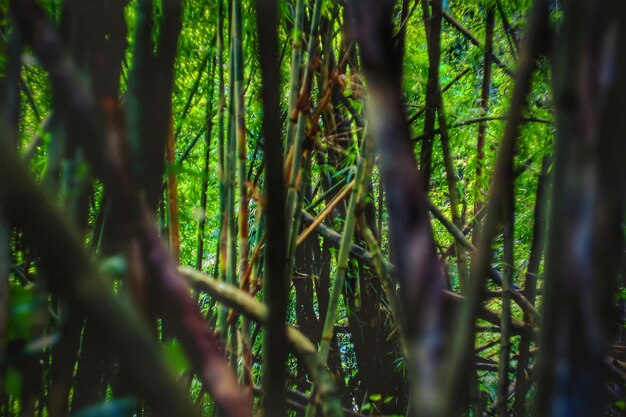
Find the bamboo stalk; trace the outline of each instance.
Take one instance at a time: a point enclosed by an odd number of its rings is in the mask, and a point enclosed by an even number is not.
[[[364,192],[364,186],[371,170],[371,164],[373,160],[370,155],[372,151],[372,145],[366,133],[363,138],[354,181],[356,189],[351,195],[346,216],[337,258],[337,264],[331,289],[331,293],[322,330],[318,356],[322,362],[327,363],[331,341],[333,336],[339,301],[343,288],[349,257],[350,250],[354,236],[357,215],[356,211],[357,205],[361,200]],[[317,406],[313,400],[307,407],[305,414],[308,417],[313,417]],[[316,388],[312,390],[315,392]]]
[[[425,133],[420,152],[419,160],[420,178],[419,177],[421,191],[427,195],[430,188],[432,157],[432,153],[434,134],[434,130],[438,100],[439,80],[439,70],[441,55],[441,37],[442,7],[441,0],[422,0],[423,20],[427,36],[427,43],[429,67],[427,83],[425,110],[424,126],[423,130]],[[432,11],[428,11],[428,3],[432,3]]]
[[[524,110],[527,104],[527,97],[533,72],[547,18],[548,9],[546,0],[537,0],[534,5],[530,17],[515,84],[509,117],[496,162],[495,178],[491,188],[485,224],[481,234],[477,251],[470,272],[470,289],[467,301],[457,315],[458,319],[453,335],[452,348],[443,378],[443,384],[439,400],[439,416],[449,416],[452,412],[452,406],[447,399],[452,398],[459,389],[459,379],[467,370],[467,353],[473,346],[474,340],[473,329],[477,311],[479,307],[485,276],[490,267],[491,253],[491,245],[501,213],[502,201],[506,181],[500,173],[508,172],[507,164],[512,164],[519,129]]]
[[[173,168],[175,163],[175,139],[173,129],[173,118],[171,114],[166,146],[166,161],[169,166],[167,177],[168,215],[169,225],[168,229],[169,233],[169,242],[170,252],[177,264],[180,260],[180,236],[179,215],[176,174]]]
[[[215,86],[214,77],[217,65],[214,58],[211,72],[208,81],[210,86],[207,98],[205,112],[205,149],[203,171],[203,177],[201,187],[200,210],[200,218],[198,222],[196,256],[196,269],[202,270],[202,265],[204,254],[204,236],[207,214],[207,199],[211,144],[211,139],[213,127],[213,103]]]
[[[515,211],[514,194],[515,186],[513,174],[513,165],[512,160],[503,174],[506,182],[502,205],[504,226],[503,246],[504,256],[503,255],[504,272],[502,282],[502,303],[501,328],[501,343],[499,367],[499,376],[497,390],[497,413],[500,417],[504,417],[508,416],[508,409],[507,405],[509,393],[509,376],[511,345],[511,319],[512,315],[511,306],[511,298],[513,290],[514,266],[514,219]]]
[[[287,351],[285,342],[286,324],[288,301],[287,253],[288,237],[285,207],[285,192],[283,172],[283,152],[280,137],[280,100],[279,96],[280,82],[280,65],[277,58],[278,38],[276,27],[278,16],[277,2],[273,0],[257,0],[257,27],[259,35],[259,50],[263,85],[261,91],[263,106],[263,133],[265,137],[264,155],[266,197],[265,214],[262,218],[258,234],[267,223],[266,232],[257,244],[258,254],[266,237],[267,247],[265,255],[264,300],[268,309],[267,318],[267,328],[263,340],[265,372],[263,378],[263,387],[266,393],[262,403],[264,416],[282,417],[287,415],[285,396]],[[291,65],[299,65],[299,59],[294,58]]]
[[[453,223],[458,229],[462,228],[463,220],[459,212],[460,198],[460,191],[457,185],[457,181],[458,175],[455,168],[451,150],[442,92],[438,90],[437,95],[438,103],[437,110],[440,129],[441,144],[443,155],[451,214]],[[467,255],[462,243],[455,239],[456,264],[457,268],[460,291],[462,295],[467,295],[468,285]],[[470,400],[473,413],[478,416],[482,416],[482,407],[480,395],[480,387],[477,375],[475,369],[471,369],[469,375],[469,384]]]
[[[298,232],[298,228],[293,226],[299,225],[299,218],[295,217],[299,213],[298,204],[303,144],[304,140],[307,117],[306,109],[308,105],[314,61],[318,50],[318,40],[321,15],[322,0],[315,0],[311,22],[311,26],[303,79],[297,102],[297,124],[294,139],[289,151],[291,158],[287,194],[286,210],[288,230],[290,234],[288,240],[289,244],[288,255],[289,264],[291,264],[295,251],[295,243]]]
[[[237,236],[238,230],[235,212],[237,187],[236,182],[238,168],[237,147],[238,130],[237,107],[237,96],[242,84],[237,82],[236,65],[238,50],[241,46],[237,39],[237,19],[240,19],[240,8],[237,4],[238,0],[230,0],[229,5],[229,54],[230,58],[229,65],[229,120],[226,138],[225,168],[226,172],[226,203],[227,219],[226,224],[227,228],[226,239],[226,282],[237,285]],[[239,339],[237,323],[233,321],[228,328],[222,330],[228,333],[227,338],[231,367],[236,371],[238,367],[237,358]]]
[[[228,2],[229,42],[229,86],[228,123],[224,146],[224,197],[225,201],[224,218],[224,226],[225,230],[223,252],[225,276],[225,282],[236,285],[237,277],[237,225],[235,217],[235,197],[237,162],[236,149],[237,121],[235,117],[235,43],[234,5],[235,0]],[[229,324],[227,319],[229,315],[228,310],[220,309],[221,315],[218,319],[221,339],[228,347],[232,369],[237,370],[236,354],[237,350],[237,325],[233,321]]]
[[[42,267],[47,271],[51,286],[58,295],[67,302],[69,307],[80,315],[84,314],[94,322],[103,339],[109,341],[111,350],[115,347],[136,388],[156,410],[160,410],[164,415],[199,416],[199,412],[193,407],[167,367],[161,353],[150,332],[130,306],[113,295],[107,278],[100,275],[82,247],[81,240],[55,205],[45,196],[26,169],[19,163],[14,151],[0,139],[0,195],[9,220],[24,231],[29,243],[42,258]]]
[[[335,322],[339,300],[343,287],[349,256],[350,249],[354,235],[354,231],[356,226],[356,211],[357,205],[360,201],[364,192],[364,184],[369,175],[370,167],[368,163],[368,155],[371,145],[365,134],[362,145],[361,154],[358,160],[355,181],[356,191],[351,195],[346,216],[337,258],[337,264],[334,279],[331,290],[331,295],[322,331],[322,335],[319,350],[319,355],[323,362],[326,362],[327,358]]]
[[[553,95],[558,123],[554,148],[553,185],[551,189],[549,232],[543,287],[543,316],[535,414],[539,417],[602,415],[614,400],[606,396],[608,377],[606,355],[613,336],[618,282],[623,279],[624,241],[623,229],[625,201],[623,192],[626,188],[622,155],[626,152],[623,139],[626,119],[626,85],[624,77],[617,76],[605,81],[603,72],[607,67],[617,75],[626,71],[626,32],[622,29],[613,34],[610,28],[619,25],[621,29],[626,21],[625,8],[608,8],[602,3],[579,4],[568,2],[563,4],[563,18],[553,50]],[[604,63],[600,52],[609,36],[613,37],[610,65]]]
[[[219,255],[219,279],[224,282],[227,282],[227,237],[228,229],[227,225],[228,217],[227,196],[228,192],[226,162],[227,158],[226,154],[227,142],[225,135],[225,107],[226,101],[225,86],[224,63],[224,42],[223,37],[224,33],[224,0],[217,0],[218,23],[216,40],[217,42],[217,61],[219,93],[218,116],[218,135],[220,195],[219,199],[220,207],[220,224],[218,249]],[[228,310],[222,306],[218,311],[217,326],[222,344],[225,345],[227,338],[226,326],[228,314]]]
[[[481,110],[483,116],[488,114],[491,82],[492,53],[493,47],[494,15],[493,6],[487,10],[485,38],[485,44],[481,98]],[[479,121],[478,132],[478,136],[476,150],[475,192],[474,195],[474,213],[478,213],[482,207],[482,194],[484,151],[487,125],[486,120]],[[473,226],[475,233],[472,235],[476,244],[480,225],[480,222],[475,222]]]
[[[544,157],[536,191],[533,236],[525,279],[524,291],[530,303],[534,305],[537,293],[537,278],[545,245],[547,200],[547,196],[549,180],[549,170],[552,158]],[[530,354],[530,345],[533,339],[532,333],[524,333],[521,338],[519,348],[519,355],[516,373],[516,384],[514,404],[513,407],[517,415],[521,416],[525,415],[526,405],[526,397],[530,388],[528,381],[528,370]],[[525,313],[525,320],[527,320],[527,313]]]
[[[321,360],[315,347],[305,335],[295,328],[290,326],[286,331],[286,339],[291,350],[302,359],[318,389],[324,417],[343,417],[344,413],[334,384],[325,364]],[[222,303],[226,304],[230,307],[238,310],[241,314],[266,326],[271,325],[268,306],[260,302],[250,295],[231,285],[218,281],[190,268],[180,267],[179,271],[199,290],[205,291]]]
[[[235,134],[237,159],[238,193],[238,226],[239,242],[238,246],[239,266],[239,274],[242,278],[248,269],[249,246],[248,217],[248,204],[247,173],[247,149],[245,119],[245,105],[243,85],[243,69],[242,26],[242,0],[233,0],[232,11],[234,52],[233,56],[234,62],[234,104]],[[252,366],[249,322],[244,318],[241,329],[242,380],[245,385],[252,385],[252,377],[250,370]],[[242,287],[245,291],[249,291],[249,281],[242,281]]]
[[[437,91],[438,101],[437,109],[441,135],[441,143],[444,160],[444,165],[446,173],[446,179],[448,190],[448,195],[452,220],[457,229],[462,228],[462,220],[459,212],[460,198],[460,192],[457,183],[458,179],[458,175],[455,168],[450,147],[450,140],[447,129],[447,124],[444,105],[441,91]],[[456,262],[458,271],[460,288],[462,294],[466,294],[467,286],[467,268],[465,252],[462,244],[456,239]]]
[[[300,83],[300,76],[303,46],[302,45],[303,31],[304,11],[305,7],[304,0],[296,0],[293,32],[291,38],[292,51],[289,87],[288,118],[288,125],[285,152],[289,150],[292,144],[298,117],[297,118],[298,111],[296,107],[297,103]]]

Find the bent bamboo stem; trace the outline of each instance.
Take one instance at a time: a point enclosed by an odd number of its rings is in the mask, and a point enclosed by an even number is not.
[[[315,347],[307,337],[294,327],[288,326],[287,331],[287,339],[290,348],[304,363],[317,387],[317,391],[322,404],[322,411],[325,417],[344,417],[343,411],[335,385],[325,365],[318,356]],[[219,302],[239,311],[242,315],[263,325],[268,326],[269,311],[267,306],[250,295],[231,285],[209,277],[200,272],[188,267],[180,267],[179,270],[197,290],[205,291]]]

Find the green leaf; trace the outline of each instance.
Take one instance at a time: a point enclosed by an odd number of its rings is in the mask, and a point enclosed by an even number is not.
[[[368,396],[371,401],[380,401],[382,399],[382,395],[380,394],[373,394]]]
[[[163,343],[162,347],[164,355],[168,364],[174,373],[184,373],[190,369],[190,363],[184,351],[179,343],[176,339],[172,339]]]

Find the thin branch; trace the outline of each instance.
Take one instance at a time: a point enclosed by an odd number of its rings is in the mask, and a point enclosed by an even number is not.
[[[476,37],[457,20],[445,11],[442,12],[443,17],[449,24],[455,28],[473,44],[478,47],[482,47],[482,46]],[[505,73],[511,77],[514,77],[515,75],[501,60],[499,57],[492,53],[492,59]]]

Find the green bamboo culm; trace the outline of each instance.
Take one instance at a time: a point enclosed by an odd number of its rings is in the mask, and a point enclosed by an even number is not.
[[[213,107],[214,93],[215,87],[214,78],[216,66],[214,59],[210,74],[209,83],[209,92],[207,98],[205,110],[206,119],[205,146],[202,184],[201,185],[201,199],[200,203],[201,209],[201,216],[198,224],[197,235],[196,258],[196,269],[202,270],[202,266],[204,254],[204,238],[207,214],[206,216],[208,193],[209,168],[210,160],[211,138],[213,127],[213,120],[214,114]]]
[[[247,231],[247,201],[246,168],[247,150],[245,132],[245,118],[243,88],[243,65],[242,42],[242,17],[241,12],[242,6],[242,0],[233,0],[232,8],[232,22],[233,48],[234,94],[232,98],[234,106],[234,133],[235,137],[234,150],[236,150],[239,199],[239,249],[241,273],[242,277],[247,267],[248,240]]]
[[[302,39],[304,15],[304,0],[297,0],[296,3],[294,25],[292,36],[292,52],[290,74],[288,112],[288,121],[287,136],[285,152],[287,152],[292,144],[297,120],[297,112],[296,108],[300,84],[300,72],[302,57]]]
[[[228,218],[227,205],[227,195],[228,191],[227,186],[226,148],[227,146],[225,138],[225,103],[226,99],[225,94],[224,57],[224,41],[223,37],[224,27],[224,0],[217,0],[218,12],[217,45],[217,64],[219,89],[218,122],[219,175],[220,207],[220,220],[219,243],[218,242],[220,256],[219,277],[221,281],[227,282],[227,270],[226,265],[228,248],[227,250],[226,237],[227,231],[226,222]],[[226,344],[227,336],[226,324],[228,313],[228,307],[221,305],[218,311],[218,318],[217,323],[222,344]]]
[[[508,164],[506,175],[508,178],[510,186],[503,194],[503,219],[504,223],[503,246],[503,255],[504,271],[502,283],[502,304],[501,327],[501,345],[499,365],[499,377],[497,391],[496,410],[498,416],[503,417],[507,416],[509,411],[507,405],[509,394],[509,376],[511,345],[511,320],[512,316],[511,297],[513,291],[514,269],[514,264],[515,260],[513,247],[515,234],[514,229],[515,204],[514,199],[513,164]]]
[[[295,242],[297,238],[298,230],[296,226],[300,223],[296,221],[296,216],[299,212],[298,195],[298,177],[300,176],[302,159],[302,151],[305,132],[307,115],[300,109],[298,112],[297,125],[295,135],[291,148],[291,168],[289,176],[286,211],[288,225],[289,241],[288,259],[290,265],[295,253]],[[312,73],[312,67],[314,59],[318,49],[318,43],[319,29],[321,17],[322,0],[315,0],[312,18],[311,19],[311,27],[303,80],[300,92],[300,96],[302,100],[309,95]]]
[[[241,0],[233,0],[230,4],[229,16],[230,26],[229,30],[230,36],[229,94],[229,123],[227,137],[226,167],[227,173],[227,236],[226,277],[229,284],[237,285],[237,237],[238,231],[235,213],[236,177],[238,162],[237,158],[238,120],[237,106],[240,102],[237,98],[241,84],[237,82],[237,70],[242,66],[236,62],[241,56],[241,41],[239,29],[241,25]],[[228,342],[232,369],[237,370],[238,335],[237,322],[230,323]]]
[[[371,150],[371,141],[366,134],[361,145],[361,150],[357,165],[355,177],[355,186],[350,198],[338,254],[334,280],[331,289],[331,293],[327,311],[322,331],[322,335],[319,350],[320,359],[325,363],[327,361],[330,344],[334,330],[334,325],[337,313],[340,295],[341,295],[345,279],[345,275],[349,259],[349,255],[353,239],[357,217],[356,213],[357,205],[362,198],[369,173],[368,154]]]
[[[345,220],[337,258],[337,264],[331,289],[330,296],[323,326],[318,354],[320,361],[325,364],[327,362],[337,314],[340,297],[343,289],[348,262],[357,220],[357,206],[362,198],[371,167],[372,144],[369,136],[365,132],[362,142],[355,175],[355,185],[351,194]],[[313,387],[311,398],[305,412],[305,417],[314,417],[317,406],[315,399],[317,387]]]
[[[244,67],[242,41],[243,43],[242,26],[242,0],[233,0],[233,25],[234,57],[234,81],[235,93],[233,98],[235,107],[235,131],[237,158],[237,166],[239,201],[239,215],[238,219],[239,241],[239,276],[243,279],[248,268],[249,243],[248,238],[248,218],[247,171],[246,163],[247,159],[247,149],[245,119],[245,110],[243,85]],[[243,384],[248,385],[252,383],[252,378],[250,371],[252,364],[250,333],[250,321],[243,317],[241,328],[241,346],[243,362],[241,368],[241,373]],[[244,290],[249,291],[249,281],[240,283]]]

